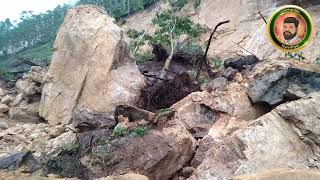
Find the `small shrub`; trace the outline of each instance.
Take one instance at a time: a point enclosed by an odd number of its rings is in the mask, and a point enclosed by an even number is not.
[[[113,131],[112,136],[118,138],[116,137],[120,137],[126,134],[127,133],[127,129],[123,127],[119,126],[116,126],[114,130]]]
[[[131,136],[136,137],[142,137],[146,135],[148,133],[149,129],[148,127],[138,127],[134,129],[130,134]]]
[[[286,54],[285,52],[285,57],[291,59],[292,59],[303,62],[304,61],[307,59],[304,57],[302,52],[298,52],[292,53],[287,52]]]
[[[217,57],[213,57],[212,59],[211,57],[211,62],[215,69],[218,69],[223,67],[224,63],[222,59],[223,58]]]
[[[80,149],[80,144],[78,143],[74,143],[76,144],[71,144],[66,147],[65,148],[66,151],[76,151]]]
[[[174,111],[172,109],[168,108],[163,108],[165,109],[161,109],[156,112],[156,118],[158,119],[165,116],[170,116],[174,114]]]

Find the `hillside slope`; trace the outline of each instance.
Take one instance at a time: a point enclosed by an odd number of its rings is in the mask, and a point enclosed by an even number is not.
[[[227,20],[231,20],[231,23],[225,25],[218,30],[209,51],[209,55],[214,56],[219,56],[223,58],[239,55],[248,54],[248,52],[239,47],[237,44],[256,55],[259,59],[276,59],[279,57],[284,57],[286,53],[282,53],[274,48],[268,40],[265,29],[265,23],[258,13],[259,10],[266,18],[279,6],[287,4],[292,4],[303,5],[313,18],[316,30],[320,28],[320,6],[319,2],[310,0],[304,1],[298,1],[286,0],[282,1],[266,0],[202,0],[200,6],[196,9],[193,8],[193,1],[190,1],[179,13],[182,15],[189,16],[194,22],[199,23],[204,26],[213,29],[215,25],[221,21]],[[142,12],[133,15],[126,20],[127,22],[122,28],[126,29],[131,28],[139,30],[146,30],[158,11],[159,11],[164,4],[158,3],[156,5]],[[316,32],[313,40],[306,48],[301,51],[306,59],[311,62],[315,61],[320,55],[319,49],[320,33]],[[201,41],[203,42],[207,40],[210,35],[206,34],[202,36]],[[152,33],[152,27],[150,31]]]

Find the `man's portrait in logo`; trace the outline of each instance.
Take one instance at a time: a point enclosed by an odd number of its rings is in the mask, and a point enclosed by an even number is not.
[[[269,20],[267,29],[269,34],[270,39],[273,45],[274,45],[279,49],[287,52],[291,52],[299,50],[303,48],[308,43],[311,38],[312,33],[313,29],[313,26],[311,18],[307,12],[298,6],[289,5],[279,8]]]

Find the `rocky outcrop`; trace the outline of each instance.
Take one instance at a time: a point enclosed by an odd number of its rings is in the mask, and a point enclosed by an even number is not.
[[[221,21],[230,20],[230,23],[224,25],[223,29],[215,39],[214,43],[215,45],[210,46],[208,53],[209,56],[218,56],[224,59],[226,59],[240,55],[250,55],[250,52],[255,55],[261,60],[270,59],[278,59],[279,57],[283,57],[283,53],[275,48],[269,41],[265,34],[266,24],[258,13],[259,9],[265,18],[268,18],[277,7],[288,4],[294,4],[304,7],[311,15],[315,25],[315,29],[319,29],[320,23],[320,14],[318,10],[320,5],[318,1],[312,0],[280,0],[282,1],[267,0],[202,0],[198,8],[194,10],[194,1],[188,1],[189,3],[177,14],[190,17],[193,21],[200,24],[205,27],[212,29]],[[161,3],[157,3],[157,4],[148,8],[147,10],[134,14],[126,19],[126,23],[122,27],[127,30],[133,28],[139,31],[148,29],[151,22],[161,8],[166,7]],[[318,36],[314,36],[313,40],[301,51],[308,62],[314,62],[319,56],[318,50],[320,37]],[[201,35],[201,41],[204,42],[208,40],[209,34]],[[149,31],[151,33],[157,28],[151,27]]]
[[[79,6],[72,9],[68,12],[62,25],[58,33],[54,46],[56,50],[53,55],[51,64],[44,82],[40,108],[40,115],[51,124],[67,124],[71,122],[73,110],[78,107],[103,112],[113,112],[117,104],[135,104],[136,101],[140,94],[140,89],[144,84],[143,78],[134,62],[131,61],[127,46],[123,39],[121,30],[103,10],[94,6]]]
[[[188,131],[198,140],[198,148],[191,163],[192,167],[197,167],[205,157],[206,153],[213,144],[218,141],[222,141],[223,137],[229,135],[235,130],[243,128],[251,121],[259,117],[269,111],[263,107],[255,106],[251,103],[249,98],[246,93],[246,88],[238,83],[233,82],[223,87],[217,88],[211,93],[205,91],[192,93],[171,107],[175,112],[174,118],[183,124]]]
[[[320,179],[320,172],[318,171],[307,170],[303,170],[283,169],[278,169],[276,170],[272,170],[260,173],[244,176],[240,176],[235,178],[235,180],[291,180],[295,179],[300,180],[316,180]]]
[[[81,161],[95,174],[99,176],[108,175],[118,175],[131,172],[137,173],[145,175],[151,179],[168,179],[171,177],[186,165],[191,159],[194,152],[194,139],[189,134],[187,130],[176,120],[170,120],[162,126],[158,126],[155,128],[147,129],[146,134],[139,134],[139,132],[131,132],[129,136],[126,131],[121,131],[123,135],[112,140],[100,142],[97,146],[93,147],[91,156],[84,156]],[[118,126],[119,129],[114,131],[119,132],[120,127]],[[103,163],[101,162],[105,159]]]
[[[284,102],[294,100],[305,97],[311,93],[320,91],[320,67],[314,64],[307,64],[295,61],[285,60],[280,60],[276,61],[266,61],[261,63],[254,68],[249,77],[251,80],[249,89],[248,94],[254,103],[266,103],[272,106],[276,106]]]
[[[263,171],[270,169],[283,168],[306,169],[319,167],[318,151],[315,147],[319,140],[315,127],[319,127],[319,112],[315,107],[319,107],[320,94],[316,93],[303,99],[285,104],[278,107],[274,110],[250,123],[246,128],[237,130],[224,138],[223,141],[215,141],[206,154],[206,157],[202,164],[198,167],[195,173],[190,179],[233,178],[231,177],[242,175]],[[298,125],[295,126],[295,121]],[[310,126],[310,121],[313,124]]]

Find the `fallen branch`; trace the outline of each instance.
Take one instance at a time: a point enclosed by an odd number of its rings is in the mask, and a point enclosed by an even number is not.
[[[257,56],[248,50],[243,47],[238,43],[232,42],[235,44],[245,51],[257,58],[260,62],[261,61]]]
[[[157,75],[151,75],[144,73],[142,73],[143,75],[147,77],[156,79],[164,81],[168,81],[169,80],[165,79],[157,77]]]
[[[208,72],[208,73],[210,77],[213,76],[214,76],[214,74],[211,70],[209,64],[208,66],[206,59],[207,61],[207,55],[209,48],[210,47],[213,36],[216,31],[218,27],[222,25],[230,22],[230,20],[226,20],[228,21],[219,22],[215,27],[209,38],[205,53],[203,57],[204,58],[201,58],[197,63],[197,67],[198,65],[196,79],[197,81],[198,79],[204,62],[207,68]]]

